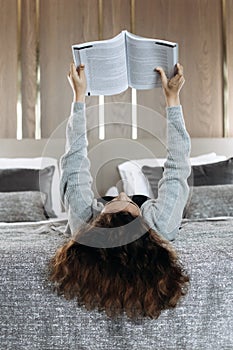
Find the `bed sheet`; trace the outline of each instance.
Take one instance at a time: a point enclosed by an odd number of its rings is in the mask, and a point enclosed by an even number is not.
[[[191,278],[191,282],[189,292],[176,309],[163,312],[157,321],[145,319],[131,322],[125,315],[113,320],[96,311],[88,311],[77,306],[75,301],[67,301],[61,296],[54,294],[51,284],[47,281],[47,265],[50,258],[59,246],[68,239],[63,235],[67,219],[53,220],[48,222],[25,224],[20,223],[0,225],[0,255],[1,263],[0,286],[0,349],[35,350],[86,350],[125,350],[132,349],[149,350],[153,349],[164,350],[174,349],[191,350],[229,350],[233,348],[233,284],[232,280],[233,270],[232,262],[233,258],[233,228],[232,218],[227,220],[183,221],[178,237],[173,243],[179,255]]]

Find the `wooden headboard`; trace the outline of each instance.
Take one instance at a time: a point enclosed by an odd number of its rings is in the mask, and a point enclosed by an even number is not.
[[[91,163],[91,171],[93,178],[93,188],[95,195],[103,195],[110,187],[120,183],[120,177],[117,169],[117,165],[127,160],[145,158],[162,157],[166,157],[166,147],[157,139],[146,139],[135,140],[127,139],[120,139],[99,141],[97,144],[89,146],[89,156]],[[25,157],[29,158],[34,157],[51,157],[59,159],[64,152],[65,146],[65,141],[62,137],[57,139],[44,139],[40,140],[26,139],[21,140],[9,139],[0,139],[0,158],[6,158]],[[214,152],[219,155],[224,155],[227,157],[233,157],[233,138],[191,138],[192,147],[191,152],[191,156],[195,156],[207,153]]]

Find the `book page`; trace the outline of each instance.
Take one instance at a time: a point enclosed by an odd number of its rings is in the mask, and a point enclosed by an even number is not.
[[[127,32],[126,37],[127,64],[128,72],[128,76],[129,86],[138,89],[151,89],[157,87],[161,87],[161,81],[160,76],[154,69],[158,66],[162,67],[169,78],[173,77],[174,71],[174,67],[178,60],[178,44],[170,42],[154,39],[149,39],[137,36]]]
[[[87,95],[111,95],[119,93],[127,89],[128,88],[126,56],[125,39],[125,33],[122,32],[112,39],[108,40],[98,41],[86,43],[79,45],[73,45],[72,47],[73,55],[76,66],[77,66],[81,63],[85,64],[85,69],[87,80]]]

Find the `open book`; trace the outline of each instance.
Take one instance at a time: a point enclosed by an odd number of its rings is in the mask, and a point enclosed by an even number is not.
[[[74,61],[77,67],[81,63],[85,64],[85,69],[87,80],[87,95],[111,95],[120,93],[126,90],[129,86],[136,89],[150,89],[161,86],[161,82],[160,75],[154,70],[157,66],[161,66],[169,78],[173,77],[175,64],[178,62],[178,44],[172,42],[141,37],[133,34],[125,30],[112,39],[106,40],[89,42],[72,46],[72,50]]]

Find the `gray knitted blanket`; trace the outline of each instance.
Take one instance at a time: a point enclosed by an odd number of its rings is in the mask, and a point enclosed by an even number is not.
[[[48,260],[52,256],[56,249],[65,239],[62,233],[65,227],[65,221],[47,224],[32,224],[0,225],[0,238],[1,242],[0,255],[1,262],[0,285],[0,349],[29,350],[125,350],[167,350],[171,349],[190,350],[229,350],[233,348],[233,220],[226,221],[191,221],[183,222],[179,235],[174,244],[182,261],[191,277],[191,284],[189,292],[177,308],[163,312],[157,321],[147,319],[131,322],[125,315],[113,321],[104,314],[94,311],[90,312],[76,306],[75,301],[67,301],[53,293],[50,285],[46,280],[46,268]]]

